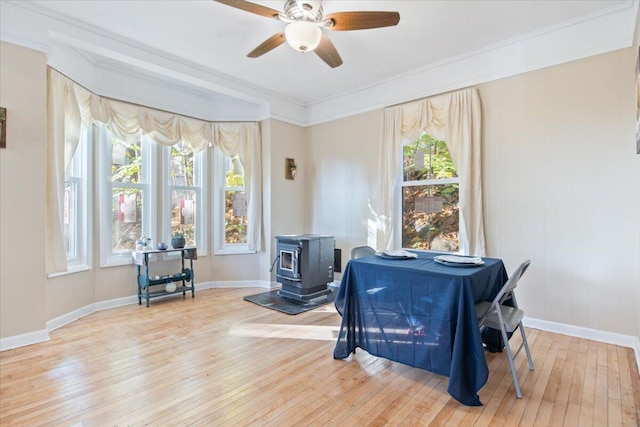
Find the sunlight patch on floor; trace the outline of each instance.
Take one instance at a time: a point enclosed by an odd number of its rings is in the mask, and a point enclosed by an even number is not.
[[[337,315],[337,311],[332,302],[331,304],[327,304],[317,308],[312,311],[314,313],[336,313]]]
[[[340,326],[301,325],[277,324],[245,323],[232,325],[227,335],[236,336],[254,337],[277,338],[319,340],[336,341]]]

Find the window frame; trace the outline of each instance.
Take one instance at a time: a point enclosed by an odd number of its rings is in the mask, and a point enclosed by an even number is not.
[[[90,244],[92,208],[93,201],[92,194],[89,190],[92,186],[92,170],[90,166],[93,153],[92,149],[95,133],[92,125],[81,133],[75,153],[65,173],[65,189],[68,182],[76,186],[74,205],[73,210],[75,214],[74,218],[70,220],[68,233],[71,247],[71,234],[73,234],[73,245],[75,249],[75,255],[66,254],[67,266],[67,271],[47,275],[53,277],[90,270],[92,261],[92,253]],[[61,217],[64,218],[64,210]]]
[[[451,184],[458,184],[458,191],[461,192],[460,174],[456,166],[456,177],[444,178],[434,178],[419,180],[404,181],[404,147],[415,144],[416,141],[405,141],[400,145],[399,166],[399,170],[396,189],[393,193],[393,204],[397,219],[393,224],[394,231],[392,235],[394,247],[402,247],[404,224],[403,199],[404,187],[421,186],[431,186]],[[453,251],[449,253],[456,254],[466,253],[465,250],[468,246],[468,239],[461,209],[458,209],[458,234],[459,238],[458,251]],[[417,250],[428,252],[442,252],[428,249],[419,249]],[[423,134],[418,138],[421,138]]]
[[[99,195],[100,199],[99,210],[103,218],[111,218],[113,209],[112,198],[114,188],[140,188],[142,192],[142,233],[146,236],[154,236],[157,223],[157,209],[152,208],[157,205],[157,181],[151,178],[157,176],[157,153],[156,142],[146,136],[141,136],[140,140],[142,153],[142,174],[143,182],[139,184],[125,183],[118,183],[115,187],[111,180],[111,138],[113,133],[107,129],[105,125],[101,125],[98,130],[100,151],[99,160]],[[112,252],[112,224],[110,219],[106,221],[100,221],[100,267],[109,267],[131,264],[131,251]]]
[[[176,186],[172,184],[170,179],[171,157],[171,146],[167,146],[162,148],[162,180],[164,184],[162,197],[163,201],[162,218],[162,235],[168,245],[170,244],[172,234],[171,227],[171,194],[173,190],[196,191],[195,232],[195,245],[197,248],[199,256],[206,256],[208,252],[207,238],[208,232],[207,210],[208,200],[205,182],[205,178],[207,175],[208,163],[207,149],[194,153],[194,166],[195,170],[194,175],[194,186]]]
[[[212,150],[213,162],[212,172],[213,214],[213,251],[214,255],[256,254],[257,250],[249,250],[248,243],[225,243],[225,193],[228,191],[244,191],[246,196],[246,186],[238,187],[226,187],[226,172],[225,161],[229,156],[225,155],[217,146]]]

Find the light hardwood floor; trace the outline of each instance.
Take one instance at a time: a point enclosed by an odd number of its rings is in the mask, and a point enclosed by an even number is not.
[[[364,426],[400,425],[493,426],[639,426],[640,414],[640,380],[632,349],[528,329],[536,370],[530,373],[523,354],[516,359],[524,399],[516,399],[505,354],[487,354],[491,377],[479,394],[484,407],[468,407],[458,404],[446,391],[448,378],[370,355],[361,350],[346,360],[333,360],[332,353],[340,319],[332,305],[292,317],[243,301],[242,296],[265,291],[257,289],[216,289],[197,292],[195,299],[179,297],[153,302],[150,308],[134,305],[94,313],[52,332],[50,341],[0,353],[0,424],[21,426],[204,425],[229,426],[258,425],[281,426],[319,425]]]

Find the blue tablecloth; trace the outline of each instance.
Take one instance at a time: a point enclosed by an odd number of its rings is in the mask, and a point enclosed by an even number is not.
[[[396,260],[372,256],[348,261],[335,300],[335,305],[342,318],[339,336],[334,351],[334,359],[346,358],[358,347],[372,354],[449,377],[448,392],[461,403],[472,406],[482,405],[476,392],[488,381],[488,370],[474,307],[476,302],[491,301],[506,281],[508,276],[500,259],[483,258],[485,264],[477,267],[452,267],[439,264],[432,259],[437,253],[418,252],[418,259]]]

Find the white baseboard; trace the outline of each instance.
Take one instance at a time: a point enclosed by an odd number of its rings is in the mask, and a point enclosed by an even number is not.
[[[78,319],[92,313],[96,311],[95,304],[89,304],[89,305],[75,310],[58,317],[46,322],[46,330],[51,331],[57,329]]]
[[[137,303],[137,295],[93,303],[58,317],[46,322],[46,330],[51,331],[70,323],[78,319],[94,312],[126,305]]]
[[[104,310],[138,303],[138,295],[131,295],[133,296],[124,297],[95,303],[95,311],[99,311]]]
[[[527,327],[570,336],[616,345],[633,349],[639,373],[640,371],[640,341],[637,337],[576,326],[525,317],[522,323]]]
[[[633,349],[637,341],[637,337],[610,332],[603,331],[582,327],[564,324],[548,321],[525,317],[522,322],[525,326],[550,332],[582,338],[605,343],[613,344]]]
[[[196,285],[196,291],[200,290],[218,288],[241,288],[256,287],[268,289],[272,289],[282,286],[276,282],[270,282],[262,280],[246,280],[244,281],[225,281],[219,282],[215,281],[203,282]]]
[[[50,338],[47,330],[41,330],[4,338],[0,339],[0,351],[3,351],[47,341],[51,339]]]

